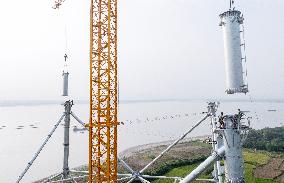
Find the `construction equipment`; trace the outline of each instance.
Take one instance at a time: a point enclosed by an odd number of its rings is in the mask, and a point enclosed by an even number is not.
[[[89,135],[89,183],[94,182],[98,183],[105,182],[117,182],[117,129],[118,121],[117,117],[118,99],[117,67],[117,0],[91,0],[90,21],[90,112]]]
[[[118,99],[117,57],[117,0],[91,0],[90,15],[90,120],[88,125],[89,131],[89,183],[95,182],[97,183],[108,182],[117,182],[117,131],[118,121],[117,117]],[[238,60],[240,65],[229,67],[228,71],[234,71],[233,74],[229,73],[229,87],[228,93],[244,93],[248,92],[247,88],[240,88],[243,84],[241,59],[241,52],[239,48],[237,56],[232,58],[228,57],[227,62]],[[205,170],[205,168],[216,161],[219,162],[220,158],[227,154],[226,150],[226,146],[214,147],[214,153],[203,163],[190,174],[181,182],[191,182],[197,178],[199,174]],[[132,174],[129,182],[139,179],[143,182],[149,182],[142,179],[141,173],[160,157],[179,141],[178,139],[172,146],[170,146],[139,172],[133,172],[130,167]],[[222,20],[228,16],[237,15],[237,21],[235,30],[239,37],[239,25],[241,22],[240,11],[230,10],[221,15]],[[237,177],[238,181],[244,182],[242,171],[242,167],[237,171],[241,173]],[[55,5],[55,9],[59,9],[59,5],[66,0],[58,0]],[[221,176],[218,171],[215,178],[220,177],[220,182],[222,181]],[[239,46],[240,41],[230,47],[234,48],[235,45]],[[212,139],[215,141],[219,135],[215,134],[216,138]],[[234,5],[232,0],[231,0],[230,6]],[[232,49],[230,53],[234,53],[235,49]],[[239,164],[243,163],[240,159]],[[234,72],[239,71],[236,75]],[[214,117],[216,115],[209,114]],[[194,130],[195,126],[190,130]],[[214,119],[212,118],[213,122],[215,123]],[[184,138],[186,134],[181,137]],[[228,42],[231,43],[230,39]]]
[[[118,97],[117,70],[117,0],[91,0],[90,15],[90,113],[89,134],[89,182],[94,182],[98,183],[105,182],[117,182],[117,129],[118,121],[117,117]],[[59,9],[60,5],[66,0],[59,0],[55,2],[54,9]]]

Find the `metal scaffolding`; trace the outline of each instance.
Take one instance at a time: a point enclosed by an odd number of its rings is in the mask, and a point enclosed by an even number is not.
[[[91,0],[90,21],[90,112],[89,135],[89,183],[95,182],[97,183],[106,182],[117,182],[117,127],[118,123],[117,114],[118,97],[117,74],[117,0]]]

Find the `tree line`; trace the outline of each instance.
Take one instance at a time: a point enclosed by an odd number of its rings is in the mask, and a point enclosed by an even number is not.
[[[266,128],[259,130],[257,130],[251,129],[245,142],[244,145],[245,148],[251,148],[261,150],[271,151],[280,152],[284,152],[284,127],[278,127],[274,128]]]

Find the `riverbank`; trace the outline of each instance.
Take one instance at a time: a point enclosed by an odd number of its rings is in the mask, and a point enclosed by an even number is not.
[[[167,153],[160,159],[155,163],[145,172],[146,174],[155,175],[163,174],[167,172],[172,168],[194,163],[200,162],[206,158],[211,152],[211,145],[202,142],[209,136],[198,136],[200,137],[188,138],[183,140],[175,146]],[[174,141],[163,141],[165,142],[152,143],[133,147],[119,153],[119,157],[123,159],[133,170],[137,171],[143,168],[157,156],[168,146]],[[118,169],[119,173],[131,173],[123,167],[121,163],[118,163]],[[83,165],[74,169],[80,171],[87,171],[88,169],[87,165]],[[81,183],[87,182],[87,178],[86,177],[76,182]],[[44,179],[37,181],[33,183],[39,183]],[[75,175],[80,175],[79,173]]]
[[[155,163],[143,173],[151,175],[160,175],[184,177],[203,161],[211,152],[211,145],[203,142],[208,136],[203,136],[201,137],[186,139],[182,141]],[[284,153],[269,152],[260,150],[244,149],[245,174],[247,182],[252,183],[284,183]],[[133,170],[137,171],[143,168],[165,149],[165,148],[174,141],[166,141],[162,142],[143,145],[130,148],[120,153],[119,155]],[[213,167],[211,167],[200,176],[203,178],[210,178]],[[119,162],[118,167],[119,173],[130,173]],[[171,183],[174,181],[168,180],[148,180],[155,183]],[[76,170],[87,171],[87,165],[76,168]],[[87,182],[87,177],[77,180],[78,183],[82,183]]]

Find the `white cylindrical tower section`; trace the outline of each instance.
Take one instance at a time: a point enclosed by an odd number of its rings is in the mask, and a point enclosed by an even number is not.
[[[62,96],[68,96],[68,79],[69,73],[67,72],[63,72],[62,76],[63,74],[63,92]]]
[[[227,115],[229,116],[224,116],[223,120],[224,124],[224,129],[223,138],[225,150],[225,183],[245,183],[244,171],[244,167],[242,151],[242,145],[239,126],[240,126],[240,121],[238,115]]]
[[[222,28],[223,32],[224,44],[225,60],[226,82],[226,94],[243,93],[247,93],[248,91],[247,85],[244,83],[243,72],[242,56],[240,30],[240,25],[244,22],[240,11],[232,10],[228,10],[230,11],[225,12],[220,15],[221,21],[220,25]]]

